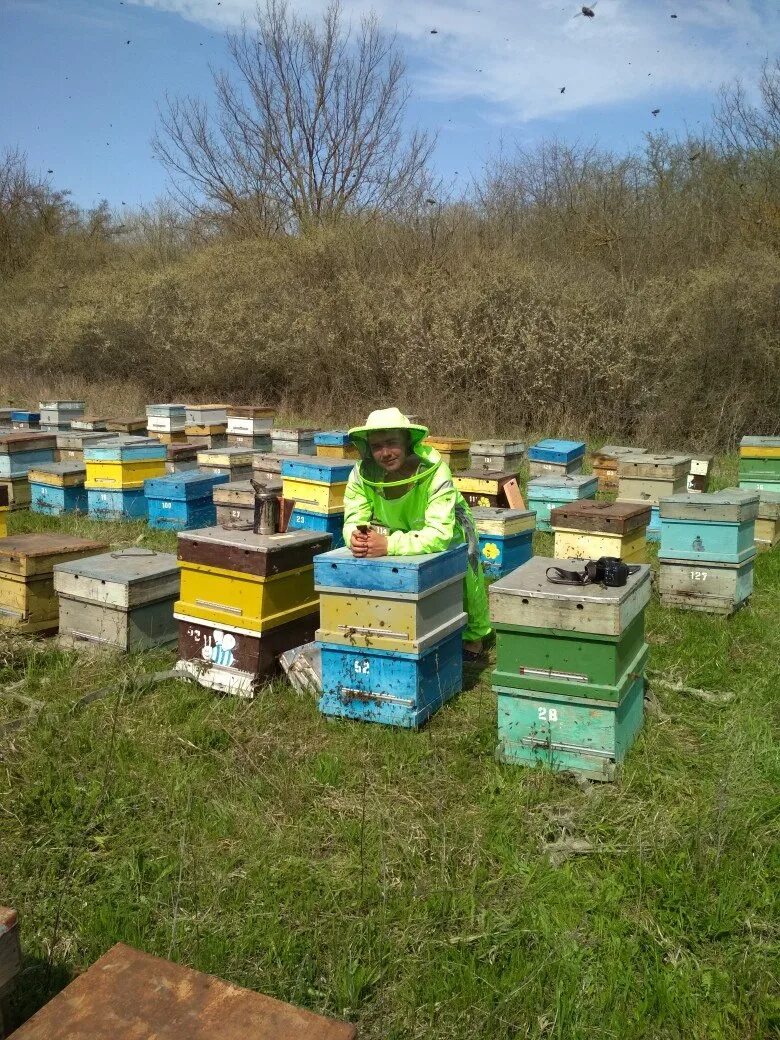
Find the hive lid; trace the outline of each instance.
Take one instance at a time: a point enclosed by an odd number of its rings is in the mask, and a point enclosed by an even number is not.
[[[107,553],[103,553],[55,565],[54,569],[55,573],[67,573],[102,581],[126,584],[162,576],[178,574],[178,562],[174,554],[136,547],[131,547]]]
[[[30,473],[45,473],[59,476],[82,475],[86,475],[86,467],[82,462],[75,461],[53,462],[48,462],[36,464]]]
[[[330,543],[330,536],[319,532],[297,531],[271,535],[262,535],[249,531],[231,530],[218,526],[192,531],[178,532],[179,542],[198,542],[215,546],[223,546],[227,548],[240,548],[244,553],[269,555],[278,552],[282,552],[292,547],[316,546],[325,543]]]
[[[659,505],[661,519],[675,519],[696,521],[725,522],[747,522],[757,517],[759,508],[759,493],[746,489],[727,489],[719,492],[694,494],[682,493],[662,498]]]
[[[427,446],[432,447],[439,451],[452,452],[464,452],[469,450],[471,443],[468,439],[453,437],[430,435],[422,442]]]
[[[295,428],[277,428],[275,427],[268,431],[270,433],[272,440],[284,440],[307,439],[313,438],[315,434],[320,431],[316,428],[299,427]]]
[[[471,447],[471,455],[479,455],[505,457],[509,456],[520,455],[525,451],[525,442],[509,440],[494,439],[492,440],[480,440],[472,442]]]
[[[475,520],[508,522],[522,518],[531,517],[535,517],[536,513],[530,510],[492,507],[471,507],[471,511],[472,515]]]
[[[23,451],[54,449],[57,445],[56,435],[43,432],[16,431],[0,436],[0,454],[10,454]]]
[[[0,539],[0,559],[38,558],[51,555],[93,551],[98,552],[107,548],[106,543],[64,534],[33,533],[13,535]]]

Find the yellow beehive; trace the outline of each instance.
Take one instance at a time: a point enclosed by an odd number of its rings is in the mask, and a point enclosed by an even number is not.
[[[462,438],[435,436],[428,436],[423,443],[439,452],[443,460],[453,472],[469,468],[470,462],[470,441]]]
[[[154,437],[161,443],[166,445],[187,443],[187,436],[184,430],[181,430],[168,433],[153,431],[149,434]]]
[[[53,587],[53,566],[57,564],[107,551],[108,547],[105,543],[64,535],[42,534],[27,534],[5,537],[0,543],[0,625],[25,633],[32,633],[57,630],[58,622],[58,598]]]
[[[262,577],[209,565],[180,561],[181,587],[180,598],[174,606],[174,612],[178,617],[199,618],[224,626],[232,630],[254,634],[263,632],[316,611],[318,607],[318,597],[314,590],[313,565],[296,568],[270,577]]]
[[[295,507],[305,511],[326,515],[330,515],[344,512],[344,498],[347,482],[333,484],[283,476],[283,498],[295,501]]]
[[[628,563],[647,563],[646,528],[640,527],[624,535],[571,529],[555,528],[554,555],[555,559],[598,559],[604,556],[619,558]]]
[[[193,437],[207,437],[222,435],[226,435],[227,431],[227,423],[222,424],[204,425],[191,425],[185,427],[185,434],[188,438]]]
[[[141,488],[145,480],[165,475],[165,459],[126,462],[116,461],[107,461],[85,462],[86,476],[85,487],[89,490],[127,490]]]

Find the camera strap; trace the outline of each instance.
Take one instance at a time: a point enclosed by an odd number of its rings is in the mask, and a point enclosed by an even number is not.
[[[587,564],[585,570],[581,571],[563,569],[559,566],[547,568],[546,575],[548,582],[556,584],[574,586],[584,586],[592,583],[593,579],[589,574]]]

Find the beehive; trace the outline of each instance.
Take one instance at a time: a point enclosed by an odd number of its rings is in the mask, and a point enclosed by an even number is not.
[[[133,417],[129,418],[108,418],[106,421],[106,431],[127,435],[141,435],[145,433],[147,421],[145,417]]]
[[[227,420],[228,406],[223,404],[187,404],[185,408],[185,427],[210,428],[218,427],[221,432],[227,432]]]
[[[746,603],[753,590],[753,566],[757,551],[755,544],[755,523],[759,509],[758,493],[735,489],[711,494],[680,494],[661,501],[661,531],[659,587],[662,605],[729,615]]]
[[[213,498],[214,486],[228,482],[227,474],[206,474],[197,470],[164,476],[145,481],[144,492],[147,502],[147,512],[149,525],[154,528],[179,531],[212,526],[216,523],[216,510]]]
[[[191,471],[198,469],[197,456],[198,448],[196,445],[184,444],[170,444],[166,446],[166,460],[165,469],[168,474]]]
[[[428,436],[423,444],[436,450],[452,473],[470,468],[470,441],[463,438],[436,436]]]
[[[581,587],[553,584],[547,579],[550,567],[572,568],[569,560],[536,557],[490,587],[490,613],[496,632],[496,666],[491,679],[498,698],[498,757],[504,761],[570,770],[595,779],[610,780],[641,727],[643,715],[643,678],[648,652],[644,636],[644,612],[650,597],[650,567],[640,566],[622,589],[592,585]]]
[[[471,510],[477,530],[481,563],[486,577],[496,579],[502,577],[527,561],[533,555],[532,540],[536,524],[536,514],[530,510],[476,507]]]
[[[85,446],[86,482],[88,513],[97,519],[144,518],[147,514],[146,501],[143,490],[145,480],[165,475],[166,448],[154,438],[120,436],[115,439]]]
[[[203,685],[244,696],[252,696],[258,680],[273,667],[279,654],[313,638],[318,618],[318,602],[313,583],[313,559],[329,546],[329,536],[297,532],[274,535],[257,535],[250,531],[229,531],[218,527],[179,534],[179,561],[181,573],[181,592],[174,611],[179,624],[180,666],[191,672]]]
[[[38,429],[40,422],[40,413],[23,409],[13,409],[11,413],[11,424],[14,430],[27,430]]]
[[[264,406],[229,406],[227,412],[227,429],[228,435],[248,436],[254,437],[266,435],[270,436],[270,432],[275,415],[275,409]]]
[[[344,513],[325,514],[313,512],[293,507],[289,520],[287,530],[295,530],[306,531],[314,533],[328,533],[331,537],[331,547],[335,549],[344,546],[343,532],[344,520]]]
[[[509,503],[506,492],[506,485],[517,480],[516,475],[499,470],[492,471],[470,468],[453,474],[453,482],[469,506],[484,508],[509,508]]]
[[[84,464],[84,450],[86,446],[93,445],[116,439],[118,435],[114,432],[109,432],[74,430],[59,432],[56,436],[57,451],[61,462],[76,462]]]
[[[759,511],[759,494],[746,490],[735,489],[711,494],[697,493],[682,493],[660,500],[661,534],[660,555],[667,560],[698,562],[739,564],[755,555],[755,524]]]
[[[317,456],[325,458],[338,459],[358,459],[360,456],[357,448],[350,438],[347,431],[321,431],[314,435],[314,441]]]
[[[10,512],[29,508],[31,499],[30,492],[30,487],[27,475],[22,476],[9,479],[0,479],[0,491],[7,503],[7,508]]]
[[[554,554],[556,558],[577,559],[598,559],[603,556],[619,558],[629,563],[647,563],[646,531],[651,515],[651,507],[636,503],[616,502],[597,502],[593,500],[584,500],[559,506],[551,511],[550,522],[555,535]]]
[[[740,443],[739,474],[739,487],[758,491],[780,492],[780,437],[743,437]]]
[[[30,485],[30,510],[49,515],[61,515],[67,512],[87,512],[87,502],[85,486],[86,470],[84,464],[79,462],[59,462],[42,466],[30,471],[28,477]]]
[[[269,451],[271,446],[271,438],[269,433],[254,435],[232,434],[227,434],[227,442],[228,446],[250,449],[254,453]]]
[[[51,400],[49,401],[39,401],[39,407],[40,425],[54,431],[69,429],[72,420],[83,416],[86,402],[80,401],[61,401]]]
[[[107,419],[103,417],[99,417],[83,415],[72,420],[70,426],[73,431],[96,432],[107,432]]]
[[[625,455],[618,458],[618,475],[619,479],[618,500],[623,501],[639,502],[653,506],[658,506],[662,498],[685,491],[690,464],[690,457],[681,455],[659,455],[647,453],[638,455]]]
[[[290,459],[303,463],[311,461],[311,455],[290,455],[272,452],[253,453],[252,460],[252,466],[254,478],[261,482],[274,477],[281,479],[282,469],[282,464]]]
[[[179,572],[175,555],[134,547],[55,565],[54,570],[54,588],[59,598],[60,636],[73,643],[94,642],[127,651],[136,651],[176,642],[177,624],[173,615],[173,606],[179,593]]]
[[[351,460],[343,460],[320,458],[313,458],[306,461],[292,459],[282,462],[283,498],[294,502],[297,509],[328,516],[344,514],[344,496],[349,476],[355,466]]]
[[[759,491],[759,509],[755,527],[755,542],[757,550],[761,552],[770,550],[780,543],[780,492]]]
[[[223,483],[215,487],[213,496],[216,509],[216,523],[221,526],[237,527],[244,526],[251,526],[254,521],[254,513],[255,493],[250,480]],[[276,491],[280,496],[282,492],[282,481],[275,478],[262,481],[262,485],[268,490]]]
[[[149,433],[158,433],[162,434],[183,433],[186,425],[186,405],[177,403],[165,403],[163,404],[155,404],[147,406],[146,411],[147,416],[146,425]]]
[[[475,469],[506,473],[512,475],[516,475],[521,467],[525,448],[524,442],[509,440],[493,439],[472,442],[470,449],[471,467]]]
[[[297,427],[299,428],[272,428],[271,435],[273,453],[288,455],[302,454],[309,456],[317,454],[314,442],[314,436],[318,431],[313,428]]]
[[[558,476],[576,475],[581,472],[586,446],[584,442],[573,441],[553,438],[548,438],[538,442],[528,449],[529,473],[531,477]]]
[[[550,512],[558,506],[577,500],[595,498],[599,486],[596,476],[570,475],[562,476],[545,476],[532,478],[527,485],[528,507],[537,513],[537,530],[551,530]]]
[[[43,464],[55,462],[56,437],[48,433],[15,431],[0,437],[0,479],[9,480],[20,477],[26,478],[30,469]]]
[[[252,477],[252,464],[253,454],[250,449],[229,446],[217,449],[206,449],[198,451],[197,458],[199,469],[206,473],[217,474],[226,474],[230,482],[248,479]]]
[[[55,564],[97,554],[109,548],[105,543],[59,534],[24,534],[11,536],[0,541],[0,625],[25,633],[35,633],[55,631],[58,625],[58,605],[53,583],[53,569]]]
[[[463,580],[468,562],[465,544],[443,552],[416,556],[355,559],[346,547],[326,553],[315,559],[315,581],[321,597],[321,627],[316,634],[322,662],[322,694],[319,707],[325,715],[417,728],[462,687],[462,631],[467,620],[463,608]]]
[[[591,454],[591,463],[593,474],[598,477],[599,490],[607,491],[618,490],[618,460],[621,456],[628,455],[644,454],[644,449],[621,445],[607,444]]]

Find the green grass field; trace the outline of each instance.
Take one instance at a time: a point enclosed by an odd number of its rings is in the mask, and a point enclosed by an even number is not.
[[[780,550],[759,556],[752,604],[729,620],[650,606],[651,674],[644,728],[615,784],[579,783],[569,776],[496,764],[496,710],[487,669],[468,673],[468,688],[418,733],[323,720],[313,700],[276,681],[251,702],[223,697],[179,680],[150,687],[138,677],[174,664],[172,651],[129,658],[58,650],[51,642],[1,638],[2,687],[24,680],[14,691],[46,703],[40,712],[0,691],[0,900],[19,909],[26,961],[13,1013],[23,1019],[118,940],[320,1012],[354,1020],[363,1038],[501,1038],[746,1040],[780,1035],[778,881],[780,762],[777,733],[780,680]],[[23,513],[12,515],[12,530],[60,528],[108,537],[114,543],[174,547],[174,536],[150,534],[143,524],[56,523]],[[110,684],[117,693],[74,712],[72,705],[84,692]],[[718,486],[735,483],[732,459],[717,475]],[[711,692],[711,698],[674,691],[675,684]],[[537,536],[536,552],[551,552],[550,536]]]

